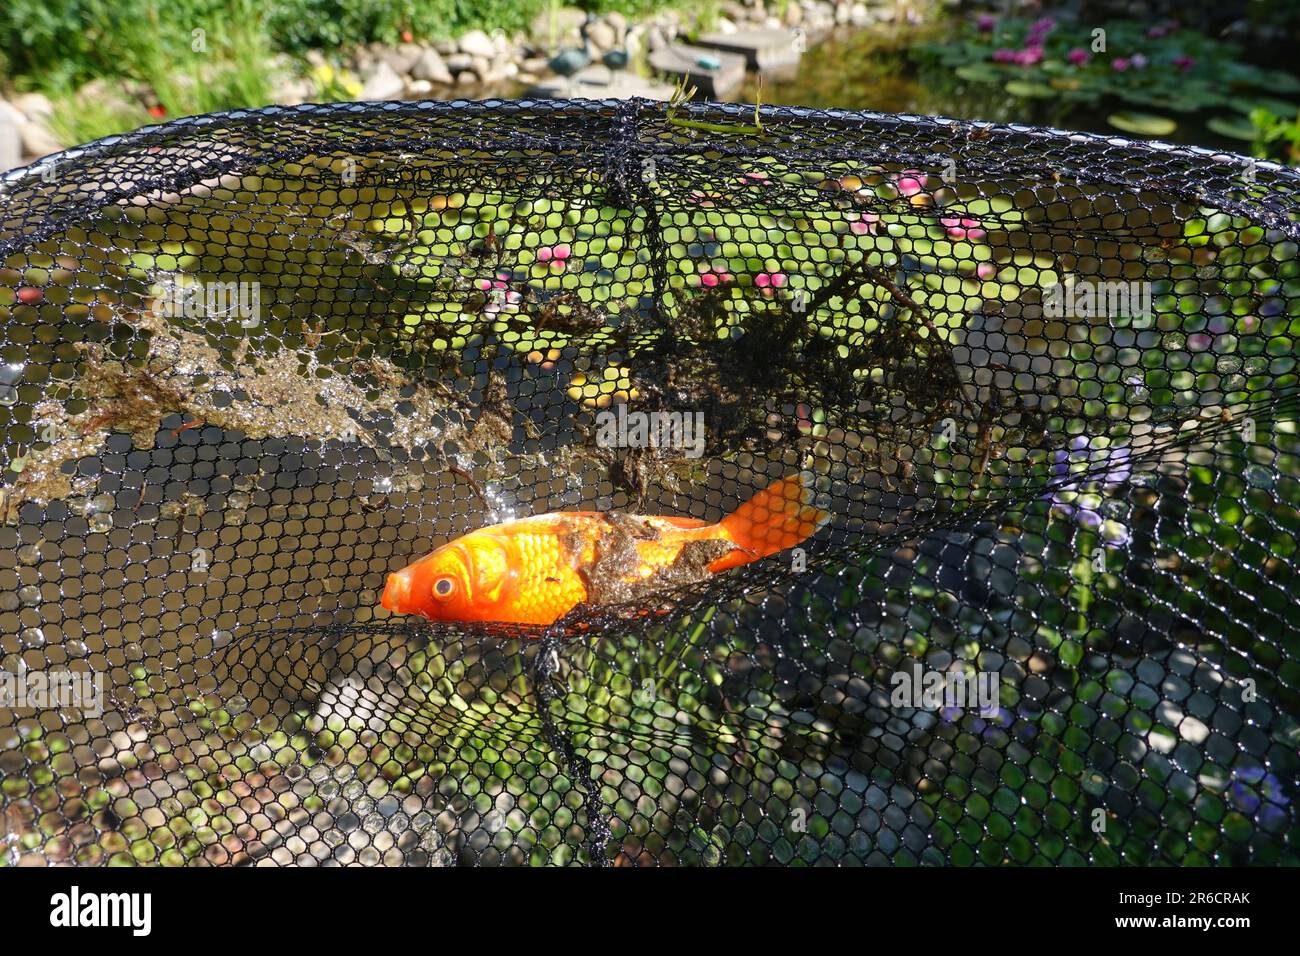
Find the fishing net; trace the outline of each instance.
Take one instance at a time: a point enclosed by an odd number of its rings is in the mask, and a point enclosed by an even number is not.
[[[1300,334],[1299,179],[1284,168],[1204,151],[1034,129],[865,113],[575,101],[369,104],[264,109],[180,120],[64,153],[6,176],[0,194],[0,654],[9,706],[0,712],[0,862],[164,865],[1271,864],[1300,862],[1295,800],[1300,709],[1295,335]],[[591,598],[549,625],[434,622],[379,607],[386,576],[460,534],[525,515],[580,510],[718,521],[775,480],[799,475],[831,520],[799,546],[716,575],[688,555],[629,589],[619,561],[592,570]],[[611,518],[602,553],[621,554],[644,525]]]

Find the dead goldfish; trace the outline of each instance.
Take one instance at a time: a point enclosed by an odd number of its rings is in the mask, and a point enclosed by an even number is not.
[[[418,614],[432,620],[550,625],[583,602],[595,605],[638,600],[760,559],[801,543],[829,520],[831,515],[812,506],[813,490],[806,475],[781,478],[716,524],[692,518],[629,515],[621,512],[555,512],[492,525],[455,539],[387,578],[381,605],[395,614]]]

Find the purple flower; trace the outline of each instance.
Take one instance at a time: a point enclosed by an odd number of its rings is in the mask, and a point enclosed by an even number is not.
[[[1041,46],[1029,46],[1015,54],[1014,62],[1021,66],[1031,66],[1037,63],[1043,59],[1044,51]]]
[[[1277,826],[1285,822],[1287,814],[1284,809],[1290,802],[1290,798],[1284,793],[1282,784],[1278,777],[1261,767],[1234,767],[1232,771],[1233,782],[1229,785],[1228,796],[1236,808],[1255,817],[1258,822],[1267,826]]]
[[[1100,512],[1103,492],[1128,481],[1132,474],[1131,453],[1129,448],[1112,446],[1103,438],[1092,440],[1085,436],[1077,436],[1071,440],[1068,449],[1056,450],[1048,492],[1043,497],[1050,500],[1052,509],[1063,516],[1073,518],[1080,527],[1098,534],[1110,545],[1128,544],[1132,536],[1127,528],[1115,521],[1107,521]],[[1092,490],[1084,490],[1085,485],[1092,486]]]
[[[1136,53],[1131,57],[1130,62],[1134,69],[1142,69],[1147,65],[1148,61],[1147,57],[1140,53]]]
[[[1056,21],[1048,16],[1032,23],[1028,32],[1026,43],[1028,45],[1039,45],[1046,36],[1056,28]]]
[[[1007,63],[1015,62],[1018,51],[1008,48],[1000,48],[992,52],[992,59],[994,62]]]
[[[1128,58],[1120,57],[1112,60],[1111,65],[1113,70],[1122,72],[1128,69],[1130,65],[1130,62]]]
[[[1197,62],[1195,58],[1187,55],[1181,55],[1173,60],[1173,64],[1184,71],[1190,70]]]
[[[1081,66],[1090,61],[1091,55],[1087,50],[1077,47],[1069,51],[1066,58],[1068,62],[1076,66]]]
[[[979,32],[986,33],[992,32],[995,28],[997,24],[997,18],[990,14],[985,13],[980,15],[977,19],[977,27]]]

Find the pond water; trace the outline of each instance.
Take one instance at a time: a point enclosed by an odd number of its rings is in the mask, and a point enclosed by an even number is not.
[[[836,34],[805,56],[796,76],[762,80],[761,99],[763,103],[946,116],[959,119],[1025,123],[1114,136],[1131,136],[1108,124],[1105,117],[1123,104],[1112,104],[1107,108],[1085,108],[1055,100],[1011,96],[999,85],[963,81],[948,68],[919,64],[910,52],[921,43],[945,42],[954,36],[954,22],[942,20],[922,25],[900,25]],[[1159,138],[1164,141],[1244,153],[1249,150],[1249,143],[1217,134],[1205,126],[1215,111],[1205,110],[1198,113],[1179,113],[1177,130]],[[760,93],[758,77],[751,75],[735,98],[752,103]]]

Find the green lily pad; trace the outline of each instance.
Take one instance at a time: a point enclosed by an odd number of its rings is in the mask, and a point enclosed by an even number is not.
[[[1131,111],[1122,111],[1107,116],[1107,123],[1121,130],[1143,136],[1167,136],[1177,129],[1176,121],[1167,117],[1154,114]]]
[[[1262,85],[1274,91],[1283,93],[1300,92],[1300,79],[1285,71],[1278,70],[1276,71],[1265,71],[1262,78]]]
[[[1046,84],[1024,80],[1012,80],[1005,84],[1005,91],[1014,96],[1028,98],[1050,98],[1057,95],[1056,91]]]
[[[958,78],[971,82],[984,83],[995,82],[998,78],[999,71],[986,63],[975,63],[959,66],[953,72]]]
[[[1264,109],[1276,116],[1285,119],[1289,119],[1300,113],[1300,104],[1270,97],[1254,97],[1250,98],[1236,98],[1231,101],[1230,106],[1244,114],[1248,114],[1257,109]]]
[[[1238,117],[1213,117],[1206,121],[1206,126],[1210,131],[1225,137],[1247,141],[1253,141],[1256,134],[1255,128],[1251,122]]]

